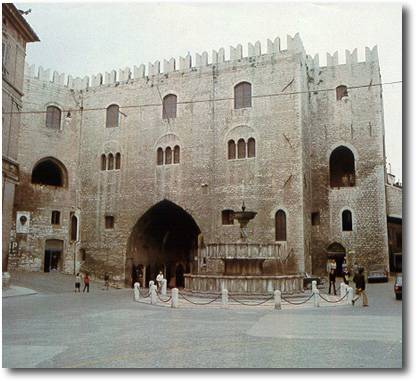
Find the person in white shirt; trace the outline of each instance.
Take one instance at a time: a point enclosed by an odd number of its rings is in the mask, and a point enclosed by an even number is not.
[[[156,280],[159,290],[161,287],[161,283],[164,278],[163,275],[162,271],[160,271],[156,278]]]

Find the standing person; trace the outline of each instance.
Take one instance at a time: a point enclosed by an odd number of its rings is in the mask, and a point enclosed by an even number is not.
[[[353,306],[357,300],[362,296],[363,300],[363,305],[364,307],[368,307],[368,299],[367,295],[365,291],[366,282],[365,281],[364,270],[361,266],[361,268],[359,268],[358,272],[359,273],[354,276],[353,280],[356,286],[356,295],[353,299],[352,302]]]
[[[330,274],[332,261],[330,261],[332,260],[328,258],[326,266],[326,270],[328,275]]]
[[[346,261],[346,259],[344,259],[342,266],[342,273],[344,282],[347,286],[349,283],[349,279],[348,281],[349,274],[348,267]]]
[[[331,294],[331,287],[333,284],[334,295],[336,295],[336,277],[335,270],[333,269],[331,269],[329,276],[329,289],[328,294]]]
[[[105,272],[104,277],[104,286],[106,290],[109,290],[110,277],[108,273],[109,272]]]
[[[337,264],[335,260],[336,259],[332,259],[330,268],[332,271],[333,269],[335,273],[337,268]]]
[[[162,271],[160,271],[156,278],[156,280],[158,288],[159,290],[161,287],[161,283],[164,278],[163,275]]]
[[[88,272],[87,272],[84,277],[84,286],[83,291],[84,293],[86,289],[88,294],[89,292],[89,290],[90,280]]]
[[[75,292],[80,292],[81,280],[82,277],[81,277],[80,273],[78,273],[76,274],[75,285]]]

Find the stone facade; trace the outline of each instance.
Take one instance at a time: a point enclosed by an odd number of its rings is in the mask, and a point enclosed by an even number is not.
[[[23,114],[19,145],[22,181],[17,193],[16,211],[29,211],[31,216],[30,232],[25,234],[14,233],[18,244],[14,259],[15,266],[42,271],[46,239],[55,239],[63,242],[60,270],[72,273],[78,266],[98,277],[108,270],[115,280],[130,280],[135,266],[142,265],[140,277],[154,278],[155,267],[163,268],[178,280],[178,265],[184,272],[220,274],[224,271],[224,260],[206,255],[208,246],[237,243],[240,233],[237,224],[223,224],[222,210],[240,210],[242,203],[258,214],[248,225],[249,242],[258,245],[279,245],[279,255],[291,264],[290,273],[312,272],[323,274],[330,244],[337,243],[343,246],[348,260],[359,262],[365,266],[374,261],[388,264],[383,114],[381,81],[376,48],[366,50],[366,60],[358,63],[356,51],[346,54],[346,64],[337,64],[337,54],[329,56],[326,68],[306,54],[299,36],[287,37],[287,49],[281,49],[280,40],[268,41],[266,53],[262,53],[260,43],[248,44],[248,57],[243,57],[241,45],[230,48],[230,59],[226,61],[224,50],[214,51],[209,64],[207,52],[196,55],[195,64],[189,55],[179,59],[179,68],[174,59],[165,62],[161,73],[159,62],[130,69],[82,78],[69,77],[40,68],[28,67],[26,72],[24,110],[41,112],[37,114]],[[354,155],[356,185],[347,187],[330,187],[329,163],[331,153],[339,146],[347,147]],[[31,175],[38,162],[48,157],[59,162],[67,179],[63,187],[53,187],[31,183]],[[228,141],[255,138],[255,153],[253,157],[228,159]],[[241,82],[251,83],[251,107],[234,108],[234,87]],[[180,147],[179,163],[157,165],[157,150]],[[56,105],[62,111],[61,128],[53,130],[46,128],[46,107]],[[169,93],[177,96],[176,116],[168,119],[162,116],[162,100]],[[286,233],[284,240],[276,242],[276,214],[280,209],[286,215]],[[109,127],[105,109],[114,104],[120,106],[117,127]],[[120,169],[102,170],[102,161],[117,153],[121,154]],[[352,231],[341,230],[342,211],[346,209],[352,212]],[[70,214],[77,213],[80,235],[71,241]],[[50,225],[52,210],[60,210],[63,218],[59,228]],[[349,95],[337,101],[335,87],[347,85]],[[319,224],[312,224],[311,213],[319,213]],[[173,262],[176,267],[167,270],[166,262]],[[269,272],[280,267],[269,264]],[[71,118],[65,118],[69,110]]]
[[[26,44],[30,42],[39,41],[37,36],[16,7],[12,4],[2,4],[2,176],[2,268],[4,273],[8,271],[8,254],[12,247],[10,243],[10,233],[12,225],[15,188],[19,181],[18,146],[18,137],[21,119],[19,112],[22,108],[23,84]]]

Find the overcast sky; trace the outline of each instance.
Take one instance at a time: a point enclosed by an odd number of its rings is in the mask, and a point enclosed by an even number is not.
[[[76,76],[84,76],[140,64],[187,55],[189,51],[193,56],[206,50],[210,57],[212,49],[226,48],[226,60],[229,56],[229,45],[243,44],[243,55],[247,54],[247,43],[259,40],[265,52],[267,38],[281,37],[282,50],[286,48],[286,35],[299,32],[306,51],[311,55],[319,54],[321,66],[326,65],[326,52],[339,51],[340,64],[345,62],[345,49],[358,48],[359,61],[364,60],[365,47],[378,45],[381,73],[383,82],[402,80],[401,6],[395,3],[379,4],[371,3],[341,4],[260,2],[244,3],[196,3],[192,2],[172,3],[66,3],[17,3],[18,8],[32,11],[26,17],[42,42],[29,44],[27,51],[27,62]],[[402,88],[400,84],[383,86],[385,119],[387,162],[391,163],[393,173],[402,179],[402,141],[401,96]]]

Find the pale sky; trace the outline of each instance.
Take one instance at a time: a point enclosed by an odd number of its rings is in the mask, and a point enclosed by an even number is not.
[[[40,38],[41,42],[28,45],[26,62],[75,76],[90,75],[115,69],[136,66],[150,62],[182,56],[190,52],[194,59],[196,53],[208,52],[210,60],[212,49],[226,48],[226,60],[229,56],[229,45],[243,44],[243,55],[247,55],[247,43],[260,41],[265,53],[267,38],[281,37],[282,50],[286,48],[286,35],[299,33],[308,55],[319,54],[321,66],[326,65],[326,53],[339,51],[339,63],[345,62],[345,50],[357,48],[359,61],[364,60],[365,47],[378,45],[382,82],[402,81],[402,23],[401,6],[396,3],[347,3],[343,4],[262,2],[240,3],[236,2],[222,3],[169,2],[155,3],[37,3],[16,3],[19,9],[32,10],[26,18]],[[402,85],[384,85],[383,92],[385,117],[387,162],[391,164],[392,172],[402,180]]]

